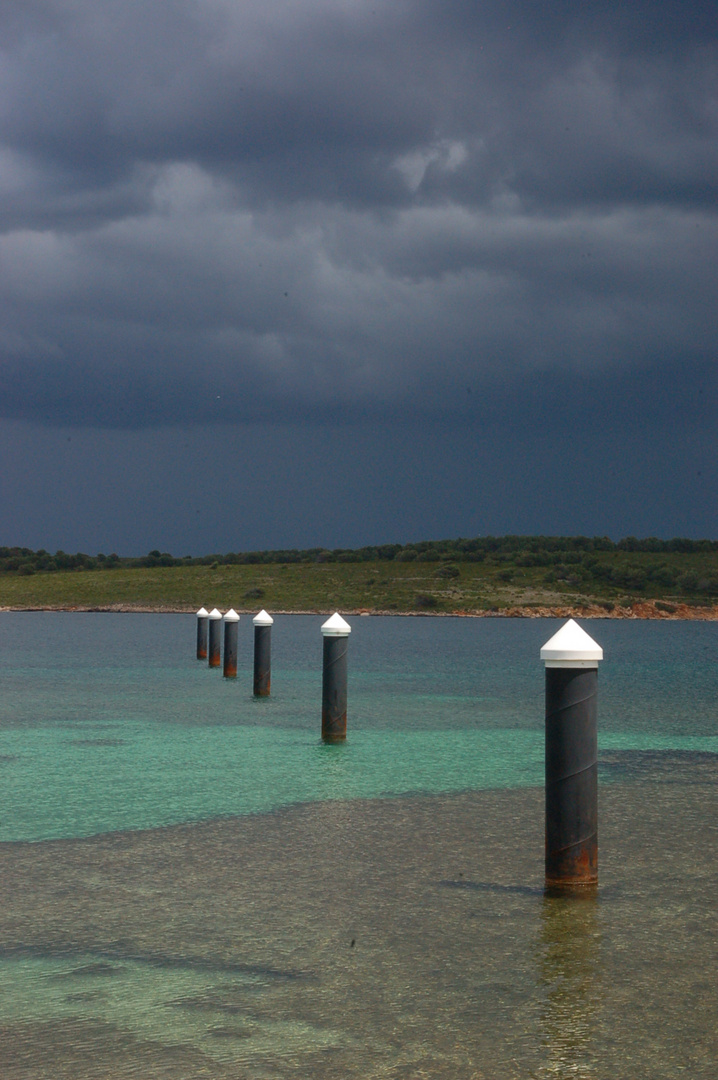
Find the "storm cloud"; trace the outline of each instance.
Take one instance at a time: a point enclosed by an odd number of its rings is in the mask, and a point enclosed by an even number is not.
[[[168,0],[160,6],[123,0],[110,4],[25,1],[3,4],[0,82],[2,409],[6,417],[119,426],[348,414],[472,415],[471,395],[492,397],[537,372],[621,380],[627,369],[702,368],[714,357],[718,163],[715,30],[708,5],[635,4],[626,12],[612,4],[279,2],[254,5],[223,0]]]
[[[281,425],[449,425],[506,439],[531,427],[560,439],[570,425],[650,446],[665,430],[710,433],[716,421],[716,252],[718,248],[718,52],[714,5],[676,2],[594,3],[440,0],[168,0],[152,5],[143,0],[5,0],[0,10],[0,415],[7,424],[118,431]]]

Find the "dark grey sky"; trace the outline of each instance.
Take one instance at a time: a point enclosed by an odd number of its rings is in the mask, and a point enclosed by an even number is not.
[[[2,0],[0,21],[0,543],[133,554],[158,546],[178,554],[318,544],[333,546],[495,532],[718,536],[716,345],[718,338],[718,24],[713,3],[430,0],[162,0]]]

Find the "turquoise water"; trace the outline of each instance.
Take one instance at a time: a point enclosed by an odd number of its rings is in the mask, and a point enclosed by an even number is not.
[[[714,1080],[718,1058],[718,906],[718,623],[596,621],[583,624],[605,649],[599,676],[599,890],[581,900],[543,894],[543,670],[538,651],[559,625],[553,620],[355,618],[350,643],[348,740],[338,747],[320,744],[321,617],[276,617],[271,699],[251,698],[251,620],[241,621],[239,678],[229,681],[194,659],[194,617],[0,613],[0,1072],[4,1080],[423,1080]]]
[[[320,617],[277,616],[273,634],[273,695],[268,701],[251,698],[252,620],[240,622],[240,668],[235,682],[193,659],[195,619],[189,616],[17,613],[0,615],[0,776],[3,787],[0,840],[37,840],[164,825],[228,815],[264,812],[286,805],[317,800],[539,785],[543,774],[543,670],[538,651],[559,624],[551,621],[379,618],[356,618],[350,640],[349,736],[346,745],[324,747],[318,737],[321,679]],[[718,628],[715,623],[631,623],[603,620],[586,624],[606,653],[600,672],[600,750],[673,750],[718,753]]]

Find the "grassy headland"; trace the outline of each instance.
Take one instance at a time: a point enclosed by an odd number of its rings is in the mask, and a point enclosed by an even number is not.
[[[718,618],[718,541],[628,539],[615,543],[606,538],[570,538],[509,536],[395,545],[358,549],[250,552],[181,559],[156,551],[138,559],[0,548],[0,608],[13,609],[194,611],[201,605],[244,611],[328,611],[442,614],[576,614],[611,617]]]

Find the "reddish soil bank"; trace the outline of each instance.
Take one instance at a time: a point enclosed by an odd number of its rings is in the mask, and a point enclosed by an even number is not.
[[[635,602],[629,605],[609,607],[599,603],[580,605],[552,606],[532,605],[507,607],[495,610],[479,609],[459,609],[452,611],[404,611],[363,608],[341,610],[345,615],[406,616],[423,617],[550,618],[654,619],[718,621],[718,606],[693,606],[686,604],[647,600]],[[89,612],[195,614],[195,607],[162,605],[134,605],[118,603],[98,606],[44,607],[40,606],[0,607],[0,611],[56,611]],[[273,609],[273,614],[302,614],[323,615],[332,613],[333,607],[293,610]],[[241,614],[252,614],[257,608],[235,609]]]

